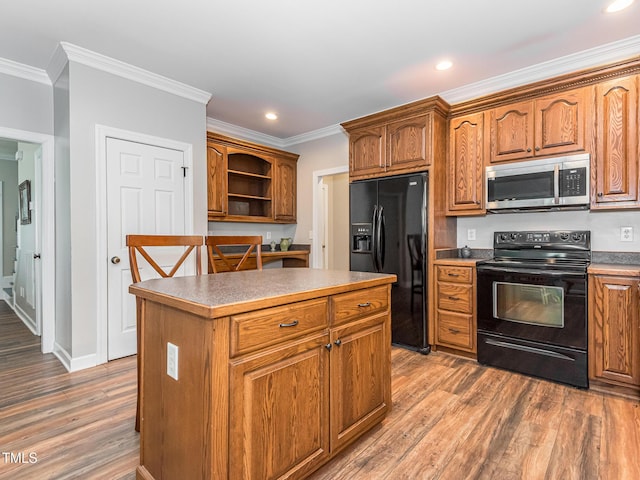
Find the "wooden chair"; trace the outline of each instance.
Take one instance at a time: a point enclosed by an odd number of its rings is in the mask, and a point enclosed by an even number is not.
[[[262,236],[206,236],[205,243],[207,248],[209,264],[213,273],[218,273],[221,271],[229,271],[233,272],[245,269],[249,269],[249,265],[246,263],[252,252],[255,251],[256,265],[257,270],[262,270]],[[246,246],[245,252],[231,252],[228,250],[224,253],[219,247],[222,246]],[[242,255],[239,261],[236,259]]]
[[[195,250],[196,274],[200,276],[202,272],[201,259],[202,255],[201,250],[203,243],[203,236],[195,235],[180,236],[176,235],[126,235],[126,243],[128,249],[131,274],[133,283],[141,282],[141,278],[137,255],[140,254],[153,269],[163,278],[173,277],[184,264],[189,255]],[[158,264],[159,260],[152,257],[144,247],[185,247],[184,251],[168,273]],[[137,298],[136,304],[137,358],[138,387],[135,430],[140,432],[140,391],[142,355],[140,329],[140,323],[142,304]]]

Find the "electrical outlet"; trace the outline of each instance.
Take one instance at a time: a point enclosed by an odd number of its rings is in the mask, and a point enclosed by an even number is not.
[[[630,242],[633,241],[633,228],[631,227],[621,227],[620,230],[620,241],[626,242]]]
[[[266,239],[269,240],[271,239],[271,232],[269,231],[267,232],[266,233]]]
[[[476,240],[476,229],[467,229],[467,240]]]
[[[167,341],[167,375],[178,381],[178,365],[179,347]]]

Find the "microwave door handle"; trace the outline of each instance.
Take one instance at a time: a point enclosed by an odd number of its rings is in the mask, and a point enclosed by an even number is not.
[[[560,171],[559,166],[557,163],[554,167],[554,204],[559,204],[560,202],[559,195],[560,197],[559,186],[559,181]]]

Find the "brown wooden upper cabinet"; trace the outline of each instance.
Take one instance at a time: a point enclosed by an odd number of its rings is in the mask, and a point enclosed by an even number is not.
[[[448,200],[447,207],[447,213],[454,215],[472,215],[485,213],[483,202],[484,144],[483,138],[484,126],[484,113],[480,112],[455,118],[450,120],[447,195]]]
[[[349,134],[349,167],[350,181],[412,172],[425,171],[433,162],[438,146],[443,144],[445,132],[440,130],[437,125],[444,123],[448,110],[448,104],[438,97],[433,97],[341,124]],[[442,122],[436,120],[435,115],[439,115]],[[435,138],[439,134],[443,138]]]
[[[596,143],[594,164],[595,179],[592,183],[592,209],[599,209],[629,207],[636,207],[640,205],[638,172],[640,160],[638,149],[638,124],[639,120],[638,99],[640,76],[632,75],[596,84]]]
[[[207,138],[208,184],[208,220],[215,221],[257,222],[270,223],[296,223],[296,213],[297,178],[296,171],[298,155],[268,147],[208,132]]]
[[[498,107],[488,111],[489,163],[529,159],[534,157],[586,151],[587,118],[592,117],[587,114],[590,86],[576,89]]]

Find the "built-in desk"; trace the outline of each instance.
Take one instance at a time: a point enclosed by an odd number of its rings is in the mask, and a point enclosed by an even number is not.
[[[309,256],[310,252],[308,248],[296,248],[285,251],[277,250],[272,252],[268,246],[262,246],[262,259],[263,265],[281,260],[284,268],[309,268]],[[255,254],[251,254],[247,260],[240,269],[256,269],[256,263]],[[234,254],[234,253],[224,254],[228,259],[239,260],[243,257],[243,253]],[[227,271],[228,267],[222,261],[216,260],[216,268],[220,271]],[[209,264],[209,273],[213,272]]]
[[[129,287],[140,301],[141,367],[141,419],[139,479],[303,479],[383,419],[391,407],[390,366],[390,289],[396,275],[310,269],[287,268],[148,280]],[[177,375],[169,376],[169,355],[177,359]]]

